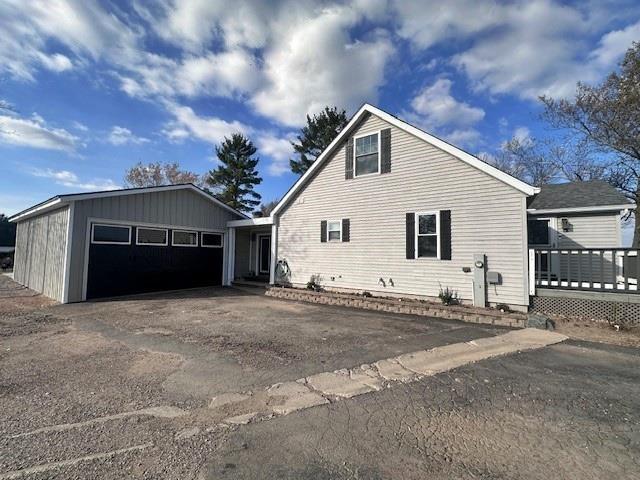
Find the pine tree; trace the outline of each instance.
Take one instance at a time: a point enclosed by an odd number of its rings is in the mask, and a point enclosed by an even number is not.
[[[307,115],[307,125],[301,129],[300,133],[297,137],[298,143],[292,142],[293,150],[300,156],[295,159],[290,159],[290,165],[292,173],[303,175],[307,170],[347,124],[348,121],[345,110],[338,111],[337,107],[327,107],[323,111],[311,117]]]
[[[230,138],[225,137],[223,142],[215,150],[221,165],[208,173],[206,183],[211,186],[219,199],[234,209],[245,212],[251,212],[260,202],[261,197],[253,188],[262,182],[262,178],[258,174],[256,169],[259,159],[253,156],[257,150],[251,141],[241,133],[233,133]]]

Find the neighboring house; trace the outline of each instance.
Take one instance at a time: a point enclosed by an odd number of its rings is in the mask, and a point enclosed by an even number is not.
[[[481,305],[506,304],[517,310],[526,310],[529,304],[528,219],[549,214],[556,207],[542,208],[546,187],[541,191],[420,130],[375,107],[365,104],[312,166],[286,194],[268,218],[247,218],[192,185],[61,196],[12,217],[18,224],[16,280],[61,301],[76,301],[108,295],[208,284],[229,284],[243,277],[303,287],[312,279],[329,289],[373,292],[377,295],[435,297],[445,286],[456,290],[463,300]],[[220,234],[219,256],[208,258],[201,246],[207,232]],[[181,230],[197,233],[179,233],[178,241],[195,242],[192,257],[181,257],[189,249],[174,243],[173,232]],[[619,241],[619,225],[614,223],[610,235]],[[40,269],[32,270],[42,257],[49,259]],[[133,242],[138,233],[143,231],[145,242]]]

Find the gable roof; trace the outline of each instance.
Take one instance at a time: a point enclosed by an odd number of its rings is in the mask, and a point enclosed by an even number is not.
[[[540,190],[528,184],[479,159],[465,151],[413,126],[382,110],[370,104],[364,104],[353,116],[345,127],[326,149],[322,152],[311,166],[288,191],[271,213],[276,215],[312,176],[329,157],[334,150],[353,129],[365,114],[374,114],[390,124],[448,153],[462,161],[486,173],[529,196],[536,194]]]
[[[191,190],[198,194],[203,196],[208,200],[220,207],[225,209],[243,218],[248,218],[248,216],[228,206],[204,190],[191,183],[183,184],[148,187],[144,187],[114,190],[93,192],[58,195],[22,211],[9,218],[9,221],[14,222],[28,218],[60,207],[74,201],[93,199],[144,193],[162,192],[176,190]]]
[[[528,211],[532,213],[540,213],[552,211],[578,211],[583,210],[594,211],[619,210],[633,207],[633,203],[619,191],[607,182],[598,180],[599,181],[573,182],[558,184],[550,184],[542,186],[540,192],[528,200]]]

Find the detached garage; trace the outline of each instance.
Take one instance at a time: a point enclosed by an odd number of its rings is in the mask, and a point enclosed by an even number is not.
[[[57,196],[22,212],[11,218],[17,225],[14,277],[16,281],[63,303],[113,296],[183,288],[223,285],[227,266],[225,246],[227,242],[227,222],[247,218],[192,184],[179,185]]]

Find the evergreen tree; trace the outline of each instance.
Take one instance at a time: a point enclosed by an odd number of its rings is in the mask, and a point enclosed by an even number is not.
[[[348,121],[345,110],[340,111],[335,107],[326,107],[323,111],[311,117],[307,115],[307,125],[301,129],[300,134],[297,136],[298,142],[292,142],[293,149],[299,158],[290,159],[290,166],[292,172],[300,175],[304,174],[317,158],[329,145],[333,140],[347,124]]]
[[[253,188],[263,182],[256,169],[259,159],[253,156],[257,150],[251,141],[241,133],[233,133],[230,138],[225,137],[221,145],[216,147],[216,153],[221,165],[209,172],[206,179],[206,183],[211,186],[219,199],[234,209],[245,212],[251,212],[260,202],[261,197]]]

